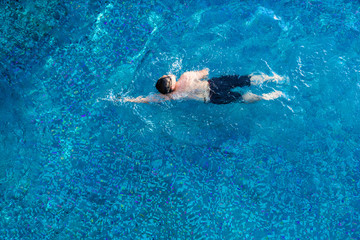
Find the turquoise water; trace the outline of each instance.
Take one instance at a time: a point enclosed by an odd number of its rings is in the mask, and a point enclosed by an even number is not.
[[[360,47],[360,2],[347,0],[331,1],[214,1],[81,1],[1,1],[1,53],[0,198],[0,239],[360,239],[360,147],[359,95]],[[198,70],[206,67],[210,68],[210,78],[226,74],[247,74],[257,72],[269,74],[273,71],[287,78],[287,82],[279,85],[271,83],[250,90],[255,93],[266,93],[276,89],[284,92],[287,97],[251,104],[215,105],[189,101],[154,104],[135,104],[110,101],[117,96],[137,96],[155,92],[155,80],[168,71],[178,75],[189,70]]]

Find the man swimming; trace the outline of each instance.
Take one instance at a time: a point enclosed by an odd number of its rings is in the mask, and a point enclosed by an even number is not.
[[[170,100],[182,100],[189,99],[201,101],[206,103],[221,104],[227,104],[233,102],[237,102],[252,103],[261,100],[273,100],[283,95],[282,91],[275,91],[267,94],[257,95],[250,92],[243,94],[231,90],[237,87],[242,87],[254,85],[259,85],[266,81],[272,81],[277,82],[282,80],[283,78],[273,73],[273,76],[269,76],[264,74],[258,75],[246,75],[242,76],[236,75],[232,75],[217,77],[206,80],[209,74],[209,69],[204,69],[200,71],[189,71],[182,74],[177,82],[174,74],[164,75],[160,78],[158,80],[155,87],[161,94],[150,95],[146,97],[140,96],[136,98],[123,98],[123,101],[141,103],[160,102]]]

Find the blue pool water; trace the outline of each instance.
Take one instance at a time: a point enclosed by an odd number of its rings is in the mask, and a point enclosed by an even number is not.
[[[0,239],[360,239],[360,123],[358,119],[360,106],[360,2],[347,0],[293,0],[228,1],[202,0],[105,1],[101,0],[62,1],[21,0],[0,2],[1,81],[0,190]],[[271,83],[252,89],[253,93],[266,93],[276,89],[285,92],[287,97],[251,104],[215,105],[189,101],[154,104],[140,104],[112,102],[113,97],[145,95],[155,91],[154,85],[157,78],[169,72],[179,75],[185,71],[206,68],[210,68],[210,78],[226,74],[247,74],[257,72],[269,74],[273,71],[287,78],[287,82],[279,85]]]

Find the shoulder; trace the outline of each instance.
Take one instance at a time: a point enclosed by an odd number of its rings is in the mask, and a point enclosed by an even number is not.
[[[196,76],[195,72],[191,71],[189,71],[184,73],[180,76],[179,81],[181,80],[185,80],[192,79],[196,78]]]

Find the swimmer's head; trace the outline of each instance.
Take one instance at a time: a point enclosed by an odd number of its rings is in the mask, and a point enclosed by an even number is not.
[[[165,94],[171,93],[171,92],[175,90],[176,80],[175,76],[173,75],[165,75],[158,79],[158,80],[156,84],[156,88],[160,93]]]

